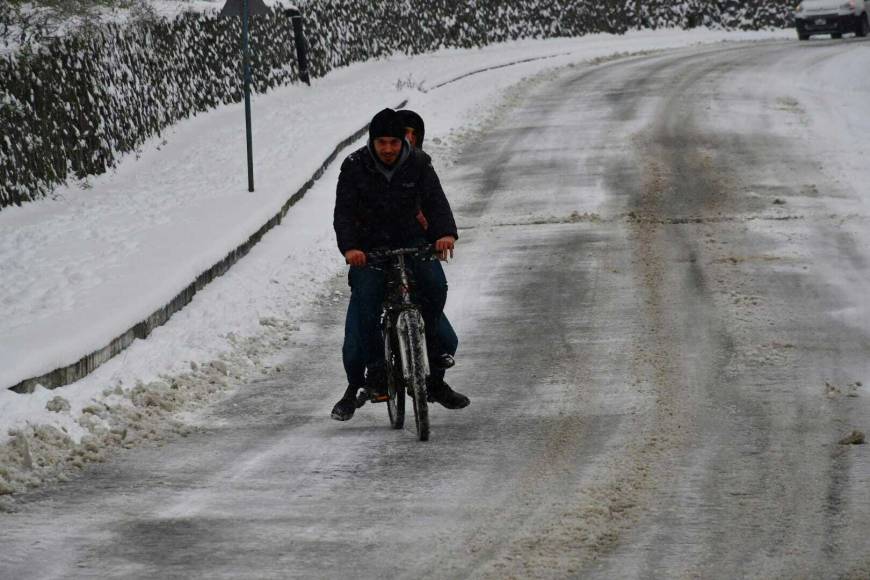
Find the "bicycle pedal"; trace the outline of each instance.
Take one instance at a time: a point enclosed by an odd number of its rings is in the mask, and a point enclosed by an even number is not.
[[[375,394],[377,395],[373,395],[370,399],[372,403],[380,403],[385,402],[389,400],[389,395],[387,394]]]

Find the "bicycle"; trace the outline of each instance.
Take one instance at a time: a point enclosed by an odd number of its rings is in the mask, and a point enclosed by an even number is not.
[[[371,252],[366,254],[370,264],[385,263],[387,289],[380,319],[384,347],[387,390],[386,397],[372,391],[362,391],[357,398],[357,408],[361,407],[367,400],[374,403],[386,401],[391,425],[394,429],[404,428],[406,391],[410,395],[414,411],[417,436],[420,441],[428,441],[430,432],[427,397],[427,380],[430,374],[426,343],[424,322],[419,305],[412,300],[411,293],[413,283],[411,271],[406,263],[406,256],[424,260],[436,259],[433,246],[429,244],[423,246]]]

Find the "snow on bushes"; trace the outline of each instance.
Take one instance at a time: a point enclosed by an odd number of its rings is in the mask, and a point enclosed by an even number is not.
[[[241,99],[239,19],[221,19],[213,14],[188,13],[172,20],[142,20],[125,26],[110,23],[94,26],[0,58],[0,208],[36,199],[69,179],[103,173],[127,153],[178,120]],[[598,2],[569,0],[413,0],[374,3],[362,0],[308,0],[302,5],[309,50],[310,74],[315,77],[326,75],[333,68],[401,52],[416,54],[447,47],[470,48],[514,39],[581,35],[598,32],[622,33],[631,28],[690,27],[701,26],[746,29],[788,25],[789,5],[782,0],[735,1],[687,0],[676,2],[663,0]],[[252,19],[251,33],[253,89],[258,92],[298,80],[291,20],[280,10]]]

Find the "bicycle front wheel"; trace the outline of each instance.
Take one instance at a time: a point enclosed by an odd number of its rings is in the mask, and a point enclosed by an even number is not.
[[[415,423],[418,439],[423,442],[429,439],[430,432],[426,386],[426,380],[429,374],[428,360],[426,354],[426,345],[423,320],[418,310],[407,310],[400,315],[397,326],[402,367],[402,372],[406,388],[411,396],[415,415]]]
[[[405,409],[405,387],[401,375],[401,366],[396,357],[396,352],[389,341],[394,340],[392,330],[385,335],[385,354],[388,398],[388,410],[391,426],[395,429],[400,429],[404,427]]]

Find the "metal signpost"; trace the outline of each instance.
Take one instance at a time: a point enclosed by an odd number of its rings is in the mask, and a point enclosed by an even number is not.
[[[243,74],[245,111],[248,182],[248,192],[254,192],[254,185],[252,146],[250,92],[251,75],[248,34],[249,28],[249,19],[252,14],[268,14],[268,9],[262,0],[228,0],[220,13],[220,17],[229,17],[242,16]]]

